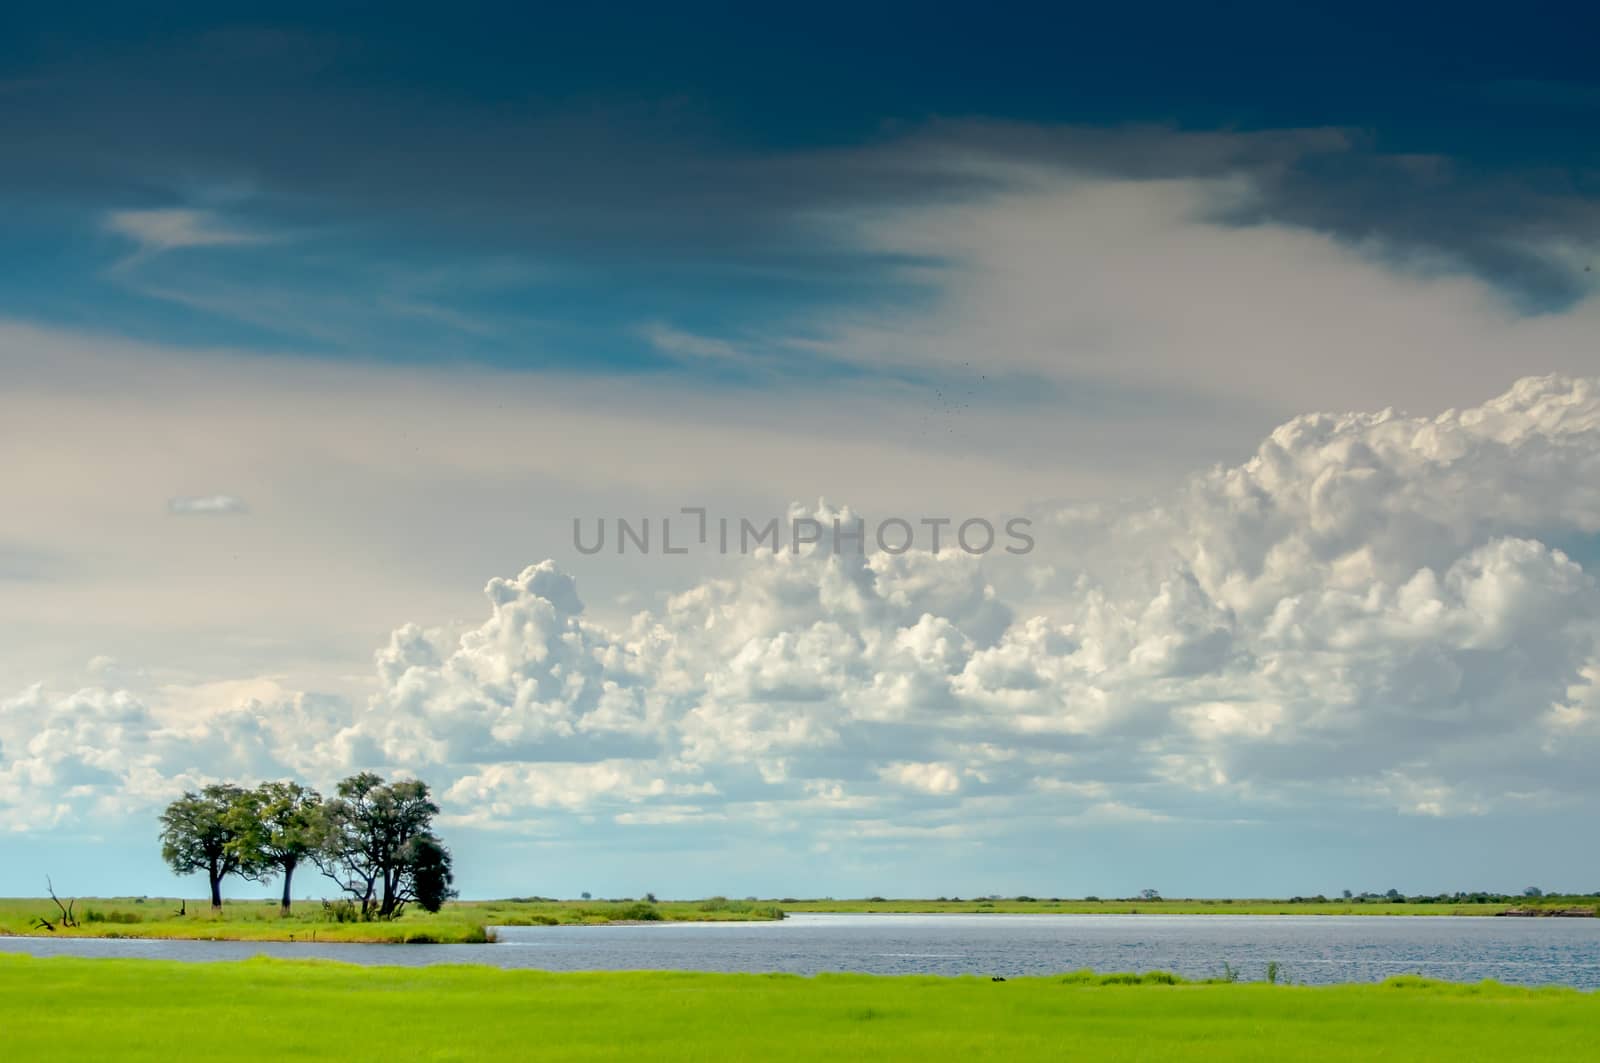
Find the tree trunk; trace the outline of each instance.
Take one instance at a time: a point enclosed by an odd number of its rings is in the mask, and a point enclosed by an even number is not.
[[[214,862],[208,870],[208,875],[210,883],[211,899],[211,906],[214,911],[220,911],[223,905],[221,893],[221,885],[222,875]]]
[[[286,917],[290,916],[292,903],[291,888],[292,878],[296,865],[296,861],[290,860],[283,865],[283,884],[281,902],[281,916]]]

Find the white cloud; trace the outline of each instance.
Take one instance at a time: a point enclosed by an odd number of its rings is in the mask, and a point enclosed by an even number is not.
[[[248,507],[244,500],[231,495],[221,494],[202,496],[180,496],[169,499],[168,511],[175,515],[199,515],[236,514],[248,512]]]
[[[911,308],[866,306],[808,320],[791,345],[847,363],[914,373],[981,366],[990,387],[1009,378],[1059,387],[1065,397],[1089,395],[1132,419],[1147,404],[1207,402],[1218,411],[1293,411],[1476,401],[1509,381],[1514,365],[1581,374],[1594,368],[1593,336],[1600,327],[1600,288],[1564,313],[1524,317],[1493,284],[1446,257],[1420,255],[1374,238],[1362,243],[1276,222],[1239,223],[1239,217],[1271,211],[1259,177],[1227,167],[1218,176],[1133,181],[1074,168],[1070,154],[1049,163],[1018,164],[1005,151],[952,143],[939,152],[916,154],[918,165],[983,176],[982,193],[909,206],[856,208],[832,217],[842,239],[872,254],[904,257],[900,280],[928,293]],[[1578,251],[1567,252],[1572,277],[1593,277],[1576,271]]]
[[[1291,807],[1302,799],[1444,817],[1591,799],[1600,646],[1600,591],[1587,568],[1599,555],[1600,380],[1528,379],[1488,404],[1438,415],[1305,415],[1275,430],[1246,463],[1204,471],[1155,500],[1065,509],[1040,521],[1040,576],[1000,580],[978,559],[958,553],[855,556],[818,548],[762,552],[619,625],[591,620],[573,578],[548,561],[487,584],[489,618],[455,637],[407,624],[376,654],[378,691],[358,713],[345,701],[296,694],[273,682],[138,695],[100,688],[60,697],[34,688],[4,705],[0,797],[12,826],[58,823],[122,787],[149,800],[203,775],[296,773],[323,784],[359,766],[418,773],[437,783],[455,823],[555,831],[562,817],[606,815],[616,824],[669,826],[703,817],[829,834],[838,820],[856,837],[953,837],[1005,811],[1081,822],[1160,821],[1227,807]]]
[[[1006,604],[971,557],[760,553],[730,579],[711,580],[616,629],[587,620],[573,580],[548,562],[488,585],[491,619],[453,642],[404,627],[378,657],[383,689],[353,731],[388,764],[455,777],[450,794],[480,817],[526,809],[578,812],[621,799],[643,806],[702,792],[706,809],[753,800],[808,812],[885,810],[922,797],[1020,801],[1058,794],[1063,815],[1180,815],[1191,794],[1221,793],[1236,801],[1283,800],[1312,786],[1436,815],[1485,809],[1535,787],[1558,799],[1587,793],[1575,746],[1549,743],[1588,724],[1596,647],[1597,587],[1580,562],[1550,543],[1600,533],[1600,496],[1586,490],[1600,461],[1600,391],[1592,380],[1530,380],[1483,407],[1427,418],[1384,415],[1300,418],[1275,432],[1248,463],[1199,474],[1165,500],[1063,514],[1085,562],[1059,549],[1038,602]]]
[[[676,358],[717,362],[737,362],[750,360],[747,354],[733,344],[721,339],[697,335],[657,322],[643,327],[639,330],[642,337],[658,350]]]
[[[948,764],[934,763],[901,762],[885,766],[879,773],[886,782],[931,795],[948,795],[956,793],[961,787],[960,774]]]
[[[108,230],[136,242],[140,255],[149,255],[181,249],[226,246],[260,243],[267,239],[266,235],[238,228],[227,222],[212,210],[196,208],[117,209],[107,213],[104,224]]]

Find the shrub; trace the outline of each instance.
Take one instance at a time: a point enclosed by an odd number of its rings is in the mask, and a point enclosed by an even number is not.
[[[342,899],[331,902],[325,899],[322,903],[320,917],[322,921],[338,923],[349,923],[366,921],[369,916],[364,912],[350,899]]]
[[[660,913],[652,903],[644,902],[636,902],[623,909],[619,914],[621,919],[640,921],[658,921],[662,918]]]
[[[84,916],[84,922],[128,925],[141,923],[143,919],[142,915],[138,913],[113,911],[108,913],[93,909],[86,909]]]
[[[1108,986],[1113,985],[1186,985],[1186,980],[1181,977],[1165,971],[1153,971],[1142,974],[1130,972],[1098,974],[1091,970],[1084,969],[1061,976],[1060,981],[1065,984],[1074,985]]]

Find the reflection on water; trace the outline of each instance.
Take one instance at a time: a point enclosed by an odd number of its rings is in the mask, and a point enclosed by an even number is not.
[[[820,973],[1040,975],[1085,968],[1103,971],[1169,970],[1190,977],[1219,977],[1227,963],[1250,979],[1262,979],[1267,963],[1277,961],[1284,977],[1303,984],[1378,980],[1404,972],[1463,982],[1492,978],[1503,982],[1600,988],[1600,920],[1445,917],[1341,917],[800,914],[778,923],[660,924],[644,926],[500,928],[500,942],[492,945],[386,945],[25,938],[0,938],[0,950],[49,955],[156,958],[189,961],[235,960],[259,955],[331,959],[378,966],[465,963],[552,970],[670,969],[717,971]]]

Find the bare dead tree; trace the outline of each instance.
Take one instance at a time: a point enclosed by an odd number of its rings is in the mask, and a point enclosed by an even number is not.
[[[47,887],[50,897],[60,911],[60,925],[69,928],[79,926],[72,910],[75,903],[75,898],[69,898],[67,903],[63,904],[54,892],[52,880],[47,875]],[[39,919],[40,923],[44,924],[47,929],[54,930],[47,920]]]

